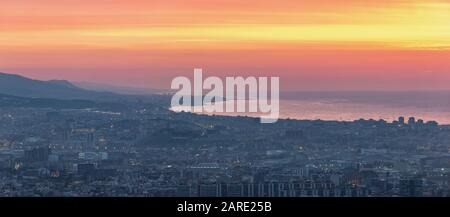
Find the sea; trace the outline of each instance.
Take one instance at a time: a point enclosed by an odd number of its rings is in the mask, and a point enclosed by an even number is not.
[[[430,121],[435,121],[442,125],[450,125],[450,91],[368,91],[364,92],[358,91],[328,91],[324,92],[318,91],[297,91],[295,92],[282,92],[280,95],[280,113],[279,117],[284,119],[313,120],[321,120],[352,121],[362,119],[384,120],[390,122],[397,120],[401,116],[408,120],[409,117],[414,117],[416,120],[421,119],[425,122]],[[204,114],[215,115],[246,116],[259,117],[262,113],[242,112],[227,113],[217,112],[213,113],[199,112]],[[171,110],[178,111],[183,109],[182,107],[176,107]],[[248,100],[240,100],[236,103],[248,103]],[[220,105],[224,102],[218,102]]]

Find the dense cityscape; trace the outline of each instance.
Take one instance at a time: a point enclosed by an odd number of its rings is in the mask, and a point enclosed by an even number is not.
[[[171,112],[164,105],[138,101],[120,106],[115,105],[87,108],[63,108],[43,105],[35,102],[34,106],[14,105],[9,97],[3,96],[0,111],[0,196],[135,196],[238,197],[242,196],[279,197],[354,197],[415,196],[450,196],[450,126],[408,117],[401,117],[392,123],[381,120],[330,121],[312,120],[280,120],[274,124],[260,124],[258,118],[215,116]]]

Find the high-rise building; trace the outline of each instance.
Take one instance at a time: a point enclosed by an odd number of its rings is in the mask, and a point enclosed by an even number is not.
[[[423,183],[421,179],[415,178],[413,179],[403,179],[399,181],[399,193],[401,196],[414,197],[418,197],[422,196],[422,191]]]
[[[40,147],[38,148],[34,148],[30,150],[26,150],[24,153],[25,160],[30,161],[47,161],[51,152],[50,148],[46,147]]]
[[[401,117],[398,118],[399,125],[400,124],[404,124],[405,122],[405,118],[401,116]]]
[[[414,125],[415,123],[415,118],[414,117],[410,117],[408,120],[408,125]]]

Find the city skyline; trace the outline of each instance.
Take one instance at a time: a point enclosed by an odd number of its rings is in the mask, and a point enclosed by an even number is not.
[[[8,205],[16,213],[25,207],[29,210],[48,210],[56,214],[77,210],[86,213],[87,208],[130,215],[140,203],[146,211],[181,214],[272,215],[280,211],[303,214],[308,209],[316,213],[321,210],[340,211],[347,214],[379,210],[381,217],[393,206],[403,213],[421,208],[428,213],[437,209],[423,206],[425,201],[405,198],[406,206],[400,203],[399,197],[434,197],[427,200],[438,208],[435,197],[450,198],[450,0],[244,0],[135,0],[131,1],[119,0],[2,0],[0,6],[0,197],[18,197],[17,207]],[[29,207],[23,197],[92,197],[85,207],[70,200],[49,201],[33,198]],[[125,197],[129,199],[106,199],[106,206],[96,202],[100,197]],[[140,197],[157,197],[157,201],[144,199]],[[357,197],[350,200],[334,197]],[[384,199],[387,205],[377,205]],[[414,200],[421,205],[412,206]],[[159,197],[176,197],[168,200]]]

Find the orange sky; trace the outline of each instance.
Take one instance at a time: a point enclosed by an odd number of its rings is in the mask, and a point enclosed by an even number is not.
[[[171,79],[178,75],[191,75],[194,67],[202,67],[207,74],[223,75],[257,75],[280,76],[282,89],[334,90],[389,89],[409,90],[422,89],[450,89],[450,0],[444,0],[289,0],[285,1],[267,0],[169,0],[136,0],[132,1],[116,0],[2,0],[0,7],[0,71],[25,75],[41,79],[63,79],[109,83],[121,85],[169,89]]]

